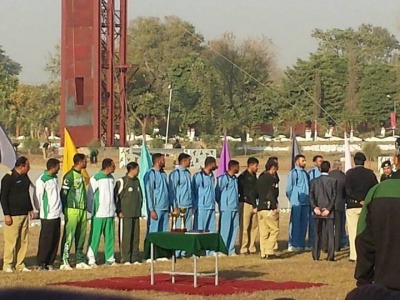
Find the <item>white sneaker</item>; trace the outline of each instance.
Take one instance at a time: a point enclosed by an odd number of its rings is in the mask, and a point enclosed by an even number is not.
[[[236,253],[234,253],[232,254],[228,255],[232,257],[238,256]]]
[[[293,252],[297,253],[303,251],[304,249],[300,247],[298,247],[291,246],[288,248],[288,252]]]
[[[105,266],[118,266],[118,265],[115,261],[113,262],[106,261],[105,264]]]
[[[141,265],[141,262],[137,261],[136,261],[132,264],[135,265]]]
[[[31,270],[26,267],[21,268],[23,269],[18,270],[18,272],[22,272],[27,273],[33,272]]]
[[[151,263],[151,259],[147,259],[146,262],[147,263]]]
[[[14,271],[12,268],[8,267],[9,268],[5,268],[3,271],[6,273],[13,273]]]
[[[165,257],[162,258],[159,258],[155,260],[158,262],[166,262],[171,260]]]
[[[65,270],[69,271],[73,269],[72,268],[69,264],[63,264],[60,266],[60,270]]]
[[[90,269],[94,269],[98,268],[98,265],[95,263],[90,264],[88,265]]]
[[[89,265],[83,262],[82,263],[78,263],[76,266],[76,269],[89,269],[93,268]]]
[[[126,262],[122,265],[129,266],[132,264],[130,262]]]

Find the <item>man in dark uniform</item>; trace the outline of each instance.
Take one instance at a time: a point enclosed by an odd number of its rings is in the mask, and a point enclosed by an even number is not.
[[[247,161],[247,168],[238,178],[239,201],[240,209],[239,221],[240,225],[240,231],[239,235],[240,245],[240,254],[256,253],[255,241],[258,234],[258,226],[256,201],[257,197],[257,176],[256,174],[258,170],[259,160],[251,156]]]
[[[393,172],[392,170],[392,166],[390,160],[387,160],[382,163],[381,167],[383,171],[383,174],[381,175],[380,182],[381,182],[391,177]]]
[[[346,299],[400,299],[400,261],[398,257],[400,242],[399,244],[400,210],[400,171],[396,171],[391,178],[373,187],[369,192],[366,198],[360,217],[358,225],[356,242],[357,254],[357,263],[355,271],[355,276],[358,288],[350,293]],[[400,153],[398,148],[393,160],[397,170],[400,170]]]
[[[260,176],[257,182],[257,190],[259,198],[259,201],[257,206],[258,210],[257,214],[260,232],[260,243],[261,259],[271,259],[275,258],[274,250],[276,246],[279,233],[279,213],[277,205],[277,200],[275,192],[276,186],[276,179],[275,174],[278,167],[277,161],[272,159],[267,162],[265,171]]]
[[[337,187],[337,180],[329,176],[330,165],[329,161],[323,161],[320,166],[321,176],[311,181],[310,186],[310,193],[309,197],[315,225],[314,242],[312,253],[313,260],[319,260],[321,251],[323,244],[323,235],[326,235],[327,249],[328,255],[327,260],[334,261],[334,207],[336,199]]]
[[[364,164],[366,160],[365,154],[357,152],[354,156],[355,167],[347,171],[345,179],[345,187],[348,198],[347,199],[347,205],[346,216],[349,234],[350,252],[350,261],[356,261],[357,256],[355,246],[355,241],[357,225],[362,206],[363,206],[366,195],[371,188],[378,183],[377,179],[372,170],[364,168]]]
[[[135,264],[140,264],[141,260],[139,256],[140,220],[142,205],[142,191],[138,177],[139,169],[139,165],[135,162],[131,162],[127,164],[127,174],[117,181],[115,189],[117,196],[116,211],[120,221],[119,231],[120,241],[121,263],[126,265]]]
[[[345,213],[346,191],[344,185],[346,175],[341,171],[342,164],[338,159],[333,162],[332,170],[329,174],[329,176],[337,180],[337,191],[335,204],[334,219],[335,251],[339,252],[343,245],[342,240],[343,234],[342,234],[344,226]]]

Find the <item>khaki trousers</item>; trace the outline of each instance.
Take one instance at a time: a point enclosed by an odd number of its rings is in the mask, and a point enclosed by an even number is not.
[[[255,246],[255,242],[258,234],[258,222],[257,215],[253,211],[253,206],[249,204],[244,202],[240,202],[240,216],[239,220],[240,224],[240,232],[239,236],[240,252],[242,254],[250,252],[250,253],[254,253],[257,251]]]
[[[12,216],[12,225],[8,226],[4,224],[3,228],[4,234],[4,249],[3,266],[3,270],[7,268],[12,268],[15,262],[15,270],[22,270],[25,266],[24,262],[26,255],[28,247],[29,225],[29,218],[27,214],[23,216]]]
[[[266,255],[274,255],[274,251],[277,240],[279,233],[279,221],[272,216],[267,216],[271,212],[268,210],[262,210],[257,213],[258,217],[258,221],[260,234],[260,243],[261,257],[264,257]]]
[[[357,258],[357,255],[356,251],[355,242],[357,231],[357,226],[360,214],[362,209],[360,208],[352,208],[346,210],[346,217],[349,236],[350,252],[350,260],[354,260],[354,262]]]

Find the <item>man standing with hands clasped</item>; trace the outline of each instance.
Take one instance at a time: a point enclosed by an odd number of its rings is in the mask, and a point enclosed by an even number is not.
[[[327,260],[334,261],[334,205],[336,200],[337,188],[337,180],[328,176],[330,165],[329,161],[323,161],[321,164],[321,176],[311,181],[310,186],[310,204],[314,214],[315,229],[314,244],[312,251],[312,256],[314,260],[319,260],[322,246],[323,235],[326,235],[327,247],[328,255]]]
[[[138,177],[139,169],[139,165],[135,162],[131,162],[127,164],[127,174],[117,181],[115,189],[116,189],[117,199],[116,208],[120,223],[119,227],[121,262],[125,265],[136,264],[134,265],[140,264],[139,250],[140,230],[140,220],[142,204],[142,191]]]
[[[4,222],[6,226],[3,227],[4,237],[4,245],[3,272],[10,273],[14,272],[13,263],[15,263],[15,269],[20,272],[32,272],[26,267],[24,262],[28,247],[29,225],[29,219],[33,218],[34,214],[29,192],[31,182],[27,174],[30,169],[30,165],[28,159],[22,156],[18,158],[15,164],[15,168],[5,174],[1,182],[1,203],[4,215]]]

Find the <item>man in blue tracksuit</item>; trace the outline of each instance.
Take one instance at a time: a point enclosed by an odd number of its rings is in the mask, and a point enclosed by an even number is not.
[[[219,226],[219,231],[226,246],[230,256],[236,256],[235,249],[235,243],[237,236],[239,225],[239,214],[238,210],[239,206],[238,181],[237,177],[235,175],[239,173],[239,161],[231,160],[228,165],[228,171],[224,174],[218,177],[216,189],[216,198],[219,208],[220,215]]]
[[[185,219],[185,227],[188,231],[192,229],[193,204],[192,193],[192,184],[191,175],[188,169],[190,165],[191,161],[191,156],[185,153],[181,153],[178,157],[178,161],[179,165],[170,173],[169,178],[169,200],[172,205],[174,210],[178,212],[180,208],[186,208]],[[185,255],[185,251],[177,251],[176,257],[178,258]],[[181,228],[181,219],[179,216],[176,224],[177,228]]]
[[[171,203],[169,202],[168,191],[167,176],[163,169],[165,166],[165,159],[164,155],[160,153],[157,153],[152,156],[153,167],[144,175],[144,182],[146,194],[148,214],[149,215],[148,222],[148,232],[161,232],[168,231],[169,214]]]
[[[194,221],[194,230],[207,230],[214,233],[215,231],[215,205],[216,201],[215,192],[215,178],[213,172],[217,167],[216,164],[216,159],[213,157],[207,157],[205,160],[205,164],[203,169],[193,175],[192,184],[193,191],[193,195]],[[207,255],[211,255],[213,251],[207,251]]]
[[[323,158],[321,155],[317,155],[313,157],[313,162],[314,166],[308,173],[310,182],[314,179],[315,179],[321,176],[321,172],[320,169]],[[310,210],[308,222],[308,250],[311,250],[311,246],[312,248],[314,244],[314,222],[313,213],[311,208],[310,206]]]
[[[289,245],[288,250],[297,252],[303,250],[305,246],[305,239],[309,216],[310,205],[308,196],[309,194],[309,178],[308,174],[305,170],[306,160],[304,155],[298,154],[295,158],[295,168],[289,172],[287,181],[286,194],[291,204],[291,212],[289,230]]]

